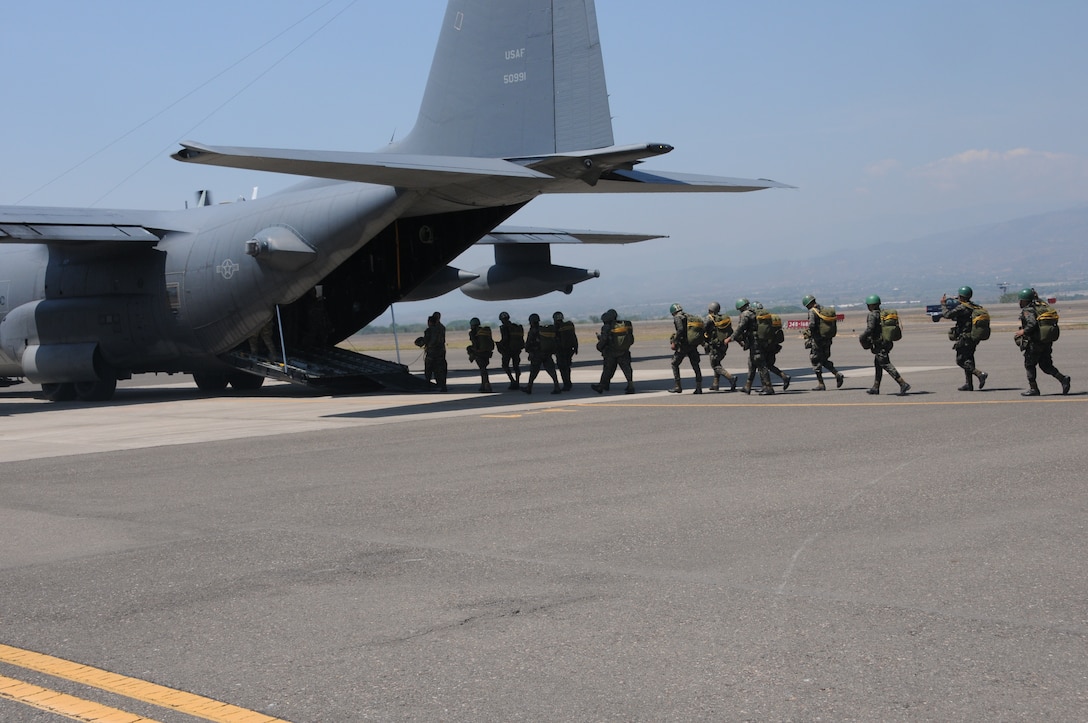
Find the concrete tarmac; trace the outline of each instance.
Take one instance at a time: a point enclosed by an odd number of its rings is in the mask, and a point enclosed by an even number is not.
[[[778,361],[794,377],[788,391],[769,398],[722,392],[693,395],[686,365],[684,395],[672,394],[667,342],[647,323],[635,346],[637,395],[591,392],[600,368],[589,342],[577,359],[575,391],[552,397],[542,375],[532,396],[506,390],[498,370],[492,377],[495,394],[481,395],[460,351],[451,394],[327,396],[281,385],[243,396],[207,396],[180,377],[133,380],[108,404],[47,403],[18,385],[0,395],[6,430],[0,442],[0,721],[58,720],[4,689],[9,678],[167,722],[198,720],[180,703],[172,710],[140,696],[28,664],[10,648],[48,655],[291,721],[424,720],[1083,720],[1088,709],[1087,445],[1088,330],[1063,304],[1063,332],[1054,361],[1074,381],[1071,395],[1061,396],[1058,381],[1040,374],[1043,396],[1028,399],[1021,355],[1011,340],[1015,307],[997,310],[994,337],[979,348],[977,364],[991,375],[983,391],[963,392],[944,324],[911,315],[891,358],[913,387],[909,396],[869,395],[872,359],[851,334],[864,312],[848,310],[832,355],[848,376],[842,389],[816,392],[801,341],[791,334]],[[734,348],[725,365],[743,372],[744,354]]]

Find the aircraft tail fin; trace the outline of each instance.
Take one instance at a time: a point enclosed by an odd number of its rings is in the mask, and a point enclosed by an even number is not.
[[[593,0],[449,0],[420,111],[413,131],[387,151],[415,154],[495,158],[520,157],[613,146],[613,134]]]

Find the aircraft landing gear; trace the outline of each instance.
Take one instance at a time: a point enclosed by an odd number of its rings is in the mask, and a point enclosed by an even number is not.
[[[60,402],[77,400],[87,402],[109,401],[114,395],[117,383],[117,379],[108,379],[69,383],[42,383],[42,396],[49,401]]]

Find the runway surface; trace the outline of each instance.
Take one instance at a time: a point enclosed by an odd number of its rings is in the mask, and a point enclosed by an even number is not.
[[[5,433],[0,441],[0,721],[67,720],[30,701],[75,699],[160,721],[251,720],[1075,720],[1088,708],[1088,549],[1085,424],[1088,413],[1088,330],[1072,322],[1055,348],[1055,362],[1074,382],[1070,396],[1041,374],[1042,397],[1028,398],[1020,354],[1001,325],[976,358],[990,377],[983,392],[956,392],[963,379],[941,324],[913,320],[891,356],[913,388],[907,397],[869,395],[871,359],[844,325],[832,355],[848,376],[842,389],[816,392],[801,341],[791,336],[778,360],[794,377],[788,392],[762,398],[735,393],[690,394],[671,395],[666,342],[647,333],[635,346],[637,395],[592,393],[600,366],[592,354],[580,354],[573,392],[557,396],[506,391],[480,395],[464,361],[449,394],[326,397],[283,385],[245,396],[207,397],[182,377],[133,380],[108,405],[51,404],[18,386],[0,394]],[[741,372],[744,354],[731,350],[726,366]]]

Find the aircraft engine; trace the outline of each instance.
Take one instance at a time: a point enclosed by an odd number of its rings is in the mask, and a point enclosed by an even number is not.
[[[478,300],[491,301],[530,298],[556,291],[570,294],[575,284],[591,279],[600,277],[599,271],[555,265],[496,265],[479,270],[479,278],[460,287],[467,296]]]

